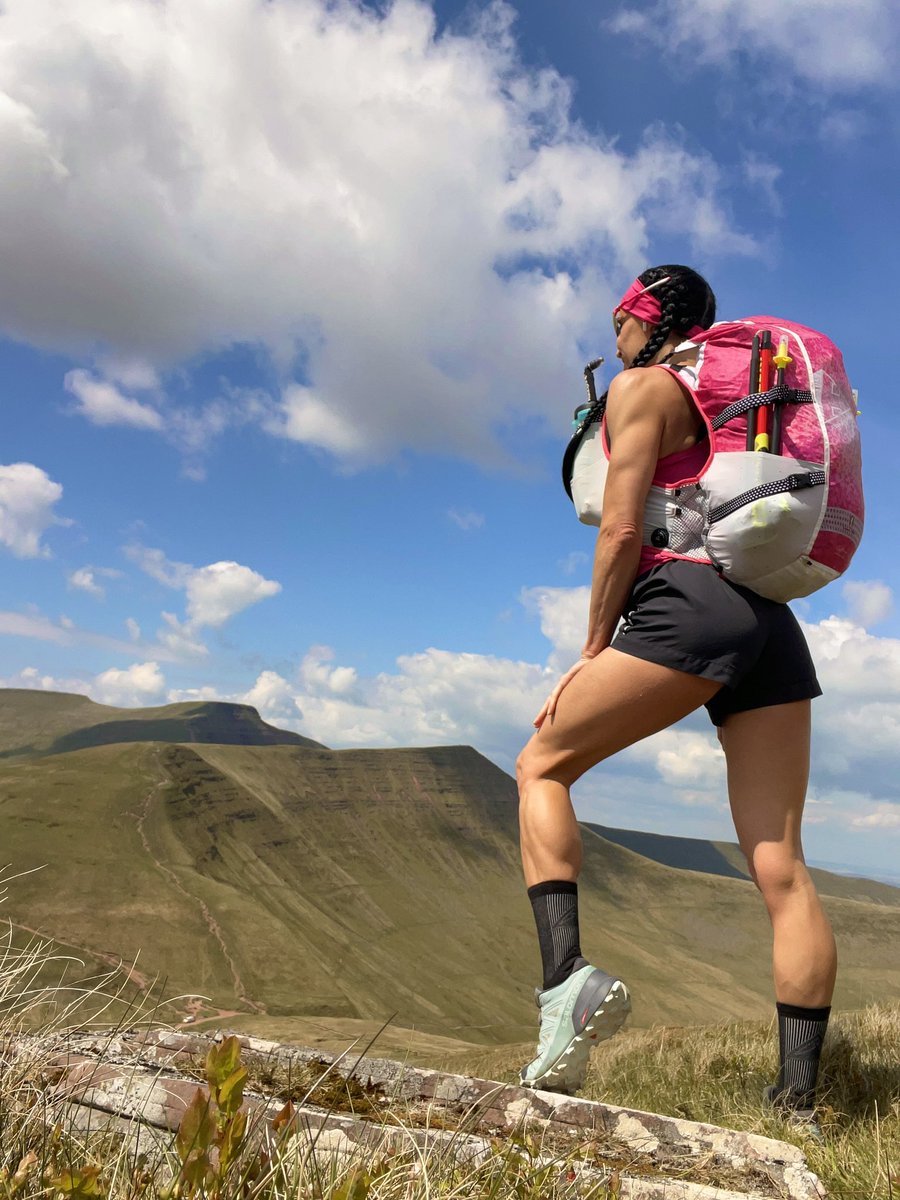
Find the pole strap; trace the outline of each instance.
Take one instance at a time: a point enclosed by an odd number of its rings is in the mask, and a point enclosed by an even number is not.
[[[709,512],[708,520],[710,525],[732,514],[745,505],[760,499],[815,486],[823,486],[826,482],[826,473],[823,469],[793,474],[778,480],[756,486],[738,495],[731,500],[717,506]]]
[[[813,396],[809,391],[799,390],[776,384],[768,390],[746,396],[736,401],[723,410],[711,423],[714,432],[734,418],[754,409],[769,405],[782,405],[788,403],[798,404],[813,403]]]

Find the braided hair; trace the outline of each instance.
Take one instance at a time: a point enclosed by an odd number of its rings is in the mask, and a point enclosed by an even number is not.
[[[653,295],[660,301],[661,319],[649,339],[632,363],[631,367],[642,367],[651,363],[672,333],[685,333],[696,325],[707,329],[715,322],[716,308],[715,296],[707,281],[690,268],[679,265],[665,265],[648,269],[637,277],[645,287],[667,277],[669,281],[653,289]]]

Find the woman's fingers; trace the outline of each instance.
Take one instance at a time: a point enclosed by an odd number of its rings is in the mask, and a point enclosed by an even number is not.
[[[547,718],[552,718],[555,712],[559,697],[572,678],[583,668],[590,659],[581,657],[561,678],[552,691],[533,723],[538,730]]]

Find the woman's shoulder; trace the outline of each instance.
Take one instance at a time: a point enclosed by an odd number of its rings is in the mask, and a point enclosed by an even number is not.
[[[680,397],[683,392],[673,373],[667,370],[647,367],[624,370],[612,380],[608,392],[608,405],[618,408],[639,402],[644,403],[656,401],[663,404]]]

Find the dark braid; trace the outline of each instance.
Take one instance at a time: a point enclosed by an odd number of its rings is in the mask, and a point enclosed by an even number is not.
[[[715,320],[716,308],[715,296],[706,280],[690,268],[679,265],[667,265],[647,269],[638,278],[645,286],[667,277],[668,281],[649,293],[658,299],[661,309],[661,318],[647,342],[632,363],[631,367],[642,367],[651,363],[672,333],[685,333],[694,326],[709,328]]]

